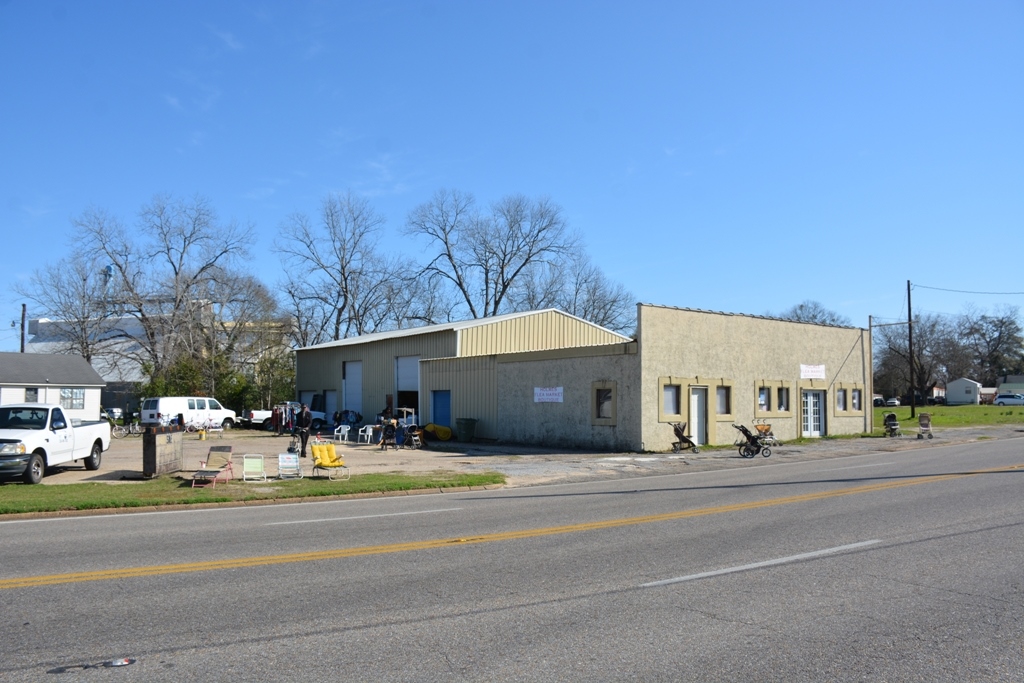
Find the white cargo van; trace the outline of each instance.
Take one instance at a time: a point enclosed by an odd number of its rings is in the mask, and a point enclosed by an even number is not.
[[[224,429],[234,428],[237,418],[235,412],[224,408],[216,399],[207,397],[161,397],[145,399],[142,403],[140,413],[140,423],[149,426],[166,426],[176,421],[179,414],[183,416],[185,425],[192,423],[204,426],[210,422],[222,425]]]

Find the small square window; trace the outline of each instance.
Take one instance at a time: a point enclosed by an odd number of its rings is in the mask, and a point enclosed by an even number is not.
[[[600,388],[596,390],[596,413],[595,417],[598,419],[610,419],[612,416],[612,390]]]
[[[731,414],[731,387],[727,386],[718,386],[716,392],[716,410],[717,414],[724,415]]]
[[[38,402],[38,388],[25,388],[25,402],[33,403]]]
[[[663,413],[666,415],[672,415],[677,416],[681,414],[681,404],[680,399],[681,393],[681,389],[680,385],[665,385],[663,388]]]
[[[789,387],[779,387],[777,391],[777,410],[781,412],[787,412],[790,410],[789,397]]]

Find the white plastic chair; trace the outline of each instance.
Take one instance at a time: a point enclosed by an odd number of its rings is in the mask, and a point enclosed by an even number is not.
[[[341,425],[335,429],[333,439],[335,442],[348,441],[349,437],[350,425]]]
[[[359,430],[357,439],[357,443],[363,442],[364,438],[367,444],[372,442],[374,426],[372,425],[365,425]]]

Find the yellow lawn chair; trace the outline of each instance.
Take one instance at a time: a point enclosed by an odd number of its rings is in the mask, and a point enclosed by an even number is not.
[[[350,478],[351,474],[342,457],[337,454],[334,443],[318,441],[311,443],[311,449],[313,460],[313,475],[316,476],[318,470],[325,472],[330,480],[346,480]]]

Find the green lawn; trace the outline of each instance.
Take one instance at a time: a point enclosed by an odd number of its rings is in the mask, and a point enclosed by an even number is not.
[[[149,481],[115,484],[89,483],[58,485],[28,485],[12,482],[0,484],[0,514],[11,513],[119,508],[277,499],[309,498],[343,494],[372,493],[504,484],[505,476],[499,473],[465,474],[443,471],[422,475],[407,475],[395,473],[356,475],[345,481],[330,481],[325,478],[310,478],[262,483],[246,482],[236,479],[229,483],[220,483],[214,488],[191,488],[191,481],[172,476],[160,477]]]
[[[883,429],[884,414],[894,412],[901,425],[917,425],[917,414],[926,413],[930,414],[933,428],[1013,424],[1024,424],[1024,406],[967,405],[963,406],[919,406],[915,407],[915,418],[910,418],[910,406],[874,408],[875,433],[882,433]]]

